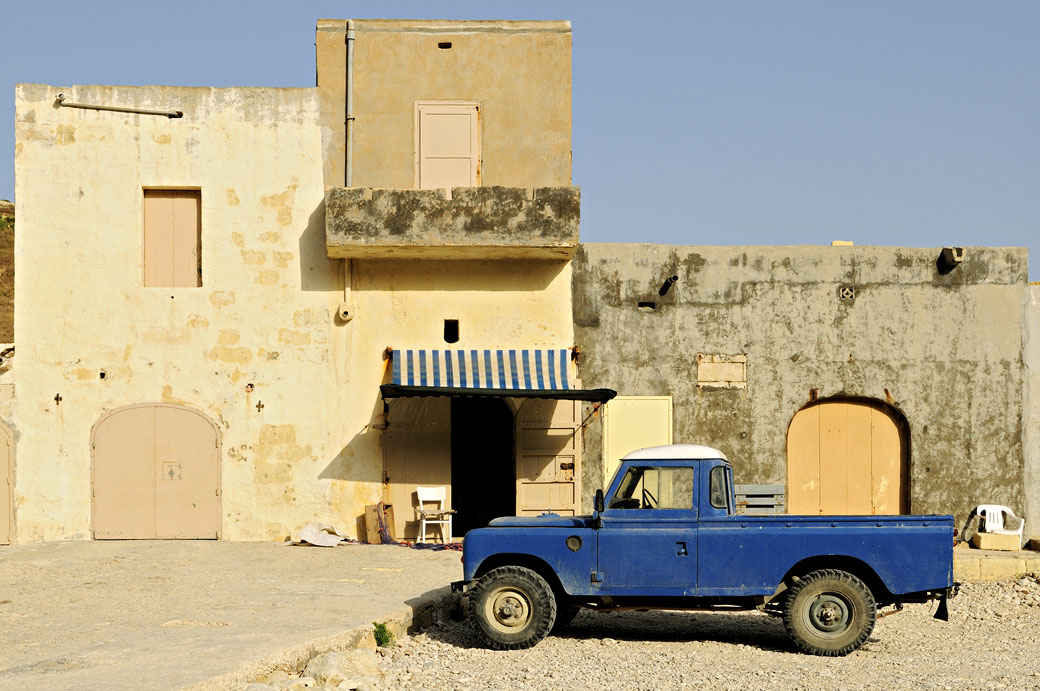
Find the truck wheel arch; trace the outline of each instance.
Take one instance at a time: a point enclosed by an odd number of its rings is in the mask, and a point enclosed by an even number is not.
[[[493,569],[505,566],[520,566],[536,572],[544,579],[552,589],[558,601],[565,597],[569,597],[554,569],[545,561],[532,555],[520,553],[503,553],[492,555],[479,564],[474,576],[474,580],[478,579]]]
[[[829,569],[845,571],[859,578],[871,591],[878,605],[888,604],[894,599],[888,588],[872,567],[858,558],[842,555],[823,555],[808,558],[794,564],[785,574],[774,595],[774,599],[788,588],[797,578],[817,570]]]

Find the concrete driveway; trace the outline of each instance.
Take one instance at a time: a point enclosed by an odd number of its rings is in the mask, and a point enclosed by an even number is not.
[[[0,548],[0,689],[131,689],[226,688],[276,668],[297,665],[315,652],[354,645],[379,621],[408,625],[416,611],[446,597],[446,585],[461,577],[460,553],[423,551],[394,546],[342,545],[334,548],[298,547],[277,544],[204,541],[73,541]]]

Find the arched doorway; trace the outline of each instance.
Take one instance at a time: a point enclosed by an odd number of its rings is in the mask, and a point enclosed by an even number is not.
[[[13,435],[6,425],[0,424],[0,544],[10,544],[13,540]]]
[[[788,430],[787,443],[787,511],[791,514],[814,515],[862,515],[905,514],[908,508],[907,493],[908,439],[906,420],[891,407],[870,399],[831,399],[806,406],[794,416]]]
[[[217,539],[220,534],[220,454],[218,430],[212,421],[201,413],[182,406],[163,403],[149,403],[121,408],[102,417],[92,429],[92,528],[95,539]]]

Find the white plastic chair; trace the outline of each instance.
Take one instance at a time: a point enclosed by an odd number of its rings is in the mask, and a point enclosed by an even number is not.
[[[980,516],[982,523],[979,531],[993,534],[1018,535],[1020,548],[1024,532],[1025,519],[1015,515],[1009,507],[1001,505],[979,505],[974,512]],[[1018,521],[1017,529],[1005,529],[1004,513]]]
[[[452,515],[456,511],[446,508],[447,486],[425,487],[419,486],[416,491],[418,500],[417,512],[420,522],[420,532],[419,543],[426,543],[427,525],[438,525],[447,526],[447,535],[444,539],[445,543],[451,543],[452,527]],[[437,509],[427,509],[426,504],[437,504]]]

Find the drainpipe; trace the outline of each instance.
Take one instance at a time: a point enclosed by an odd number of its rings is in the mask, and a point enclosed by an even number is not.
[[[355,33],[353,20],[349,19],[346,22],[346,67],[345,81],[346,103],[345,134],[345,187],[352,187],[352,137],[354,120],[353,103],[353,69]],[[342,264],[343,296],[338,312],[339,318],[345,322],[350,321],[355,315],[355,310],[351,298],[352,264],[350,259],[343,259]]]
[[[346,109],[345,132],[345,187],[352,187],[352,137],[354,120],[353,101],[353,70],[355,33],[353,20],[347,19],[346,24]]]

